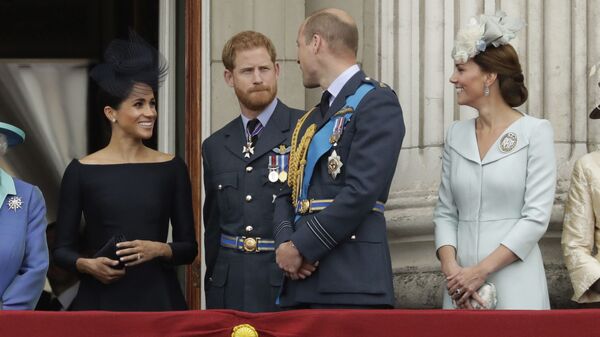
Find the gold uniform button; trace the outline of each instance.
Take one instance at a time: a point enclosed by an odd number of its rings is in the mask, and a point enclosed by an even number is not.
[[[253,227],[251,226],[246,226],[245,230],[248,232],[251,232],[253,229]]]
[[[251,195],[247,195],[245,198],[246,202],[250,202],[252,201],[252,197]]]
[[[252,166],[247,166],[246,168],[246,172],[252,172],[253,168]]]

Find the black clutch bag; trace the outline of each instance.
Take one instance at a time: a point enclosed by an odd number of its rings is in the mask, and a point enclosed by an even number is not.
[[[116,245],[120,242],[127,241],[124,234],[116,234],[109,239],[94,255],[93,258],[102,257],[106,257],[110,259],[119,261],[119,264],[112,268],[120,269],[124,268],[124,264],[120,261],[118,256],[116,254],[117,249]]]

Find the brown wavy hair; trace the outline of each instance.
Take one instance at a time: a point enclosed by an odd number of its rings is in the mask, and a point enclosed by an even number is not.
[[[498,77],[500,90],[502,97],[506,103],[512,107],[516,107],[521,105],[528,99],[528,91],[524,83],[524,77],[516,50],[509,44],[496,47],[490,46],[484,51],[473,57],[473,61],[480,66],[483,71],[490,73],[497,73]]]
[[[224,65],[227,70],[232,71],[236,65],[234,63],[237,52],[257,48],[264,47],[268,52],[272,62],[276,63],[276,50],[271,40],[263,34],[253,31],[244,31],[239,33],[238,33],[229,39],[224,46],[222,53],[222,60]]]

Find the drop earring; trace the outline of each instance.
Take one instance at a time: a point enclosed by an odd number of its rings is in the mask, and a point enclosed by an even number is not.
[[[489,86],[488,85],[484,85],[484,96],[489,96],[490,92]]]

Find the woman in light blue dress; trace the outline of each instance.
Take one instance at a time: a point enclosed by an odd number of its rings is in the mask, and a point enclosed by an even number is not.
[[[447,279],[447,291],[444,295],[444,308],[494,307],[498,309],[549,309],[549,299],[543,262],[538,243],[546,231],[549,221],[555,193],[556,169],[552,127],[548,121],[529,116],[513,109],[527,100],[527,91],[518,57],[514,49],[508,42],[522,26],[521,22],[500,14],[499,16],[481,16],[459,32],[453,53],[456,69],[449,81],[456,87],[458,104],[474,107],[479,113],[477,118],[455,122],[449,127],[444,148],[442,177],[438,202],[434,215],[436,248],[442,271]],[[493,305],[492,295],[485,299],[477,293],[485,282],[493,284],[496,291],[497,305]]]
[[[44,200],[40,191],[37,187],[12,177],[0,167],[0,310],[32,310],[35,306],[43,289],[49,261],[45,235],[46,223],[46,210]],[[23,131],[9,124],[0,122],[0,156],[4,155],[8,147],[24,142],[25,135]]]

